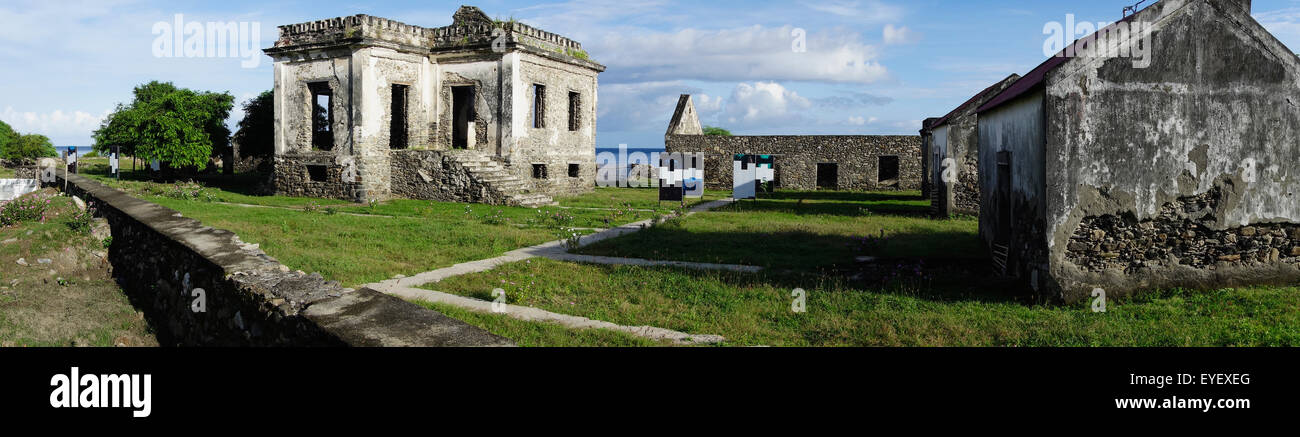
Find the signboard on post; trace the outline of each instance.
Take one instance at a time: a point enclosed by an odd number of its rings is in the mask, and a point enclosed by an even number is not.
[[[684,170],[682,164],[681,154],[677,153],[660,153],[659,156],[658,178],[659,182],[659,201],[682,201],[684,195],[683,182]]]
[[[758,155],[756,161],[756,180],[762,185],[763,191],[769,193],[773,191],[774,171],[774,157],[771,155]]]
[[[119,166],[119,160],[120,146],[112,146],[110,150],[109,164],[110,164],[111,173],[115,176],[120,179]]]
[[[77,173],[76,169],[77,167],[77,152],[75,146],[70,146],[67,148],[66,159],[66,163],[69,173]]]
[[[741,154],[735,154],[733,160],[733,199],[751,199],[756,197],[757,165],[757,155]]]
[[[685,164],[685,170],[683,182],[684,196],[690,198],[702,198],[704,193],[704,153],[690,153],[684,155]]]

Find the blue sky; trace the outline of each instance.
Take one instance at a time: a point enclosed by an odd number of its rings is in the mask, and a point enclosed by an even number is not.
[[[1123,7],[1137,0],[1047,1],[944,0],[692,1],[651,0],[547,2],[483,0],[472,3],[491,16],[516,19],[581,41],[594,60],[609,67],[600,77],[597,146],[659,147],[678,94],[692,93],[706,124],[726,127],[739,134],[914,134],[925,117],[942,115],[978,91],[1011,73],[1023,74],[1043,60],[1044,24],[1065,21],[1067,13],[1089,22],[1119,20]],[[272,86],[272,64],[259,50],[256,68],[245,68],[237,57],[155,57],[156,23],[172,23],[178,13],[188,22],[259,22],[259,49],[273,45],[278,25],[363,13],[429,27],[446,26],[462,1],[242,1],[202,2],[110,0],[82,1],[3,1],[0,5],[0,117],[20,132],[46,134],[59,146],[90,145],[90,134],[116,103],[129,101],[132,86],[156,79],[195,89],[230,92],[241,102]],[[1253,15],[1293,50],[1300,49],[1300,0],[1254,0]],[[806,52],[791,51],[795,30],[804,32]],[[237,110],[229,122],[232,126],[243,116]]]

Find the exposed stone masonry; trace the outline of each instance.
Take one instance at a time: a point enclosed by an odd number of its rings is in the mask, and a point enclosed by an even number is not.
[[[1300,263],[1300,224],[1261,224],[1216,231],[1201,224],[1201,220],[1212,220],[1219,193],[1215,190],[1198,196],[1186,197],[1164,205],[1155,219],[1139,221],[1132,218],[1109,215],[1085,218],[1070,239],[1066,254],[1068,260],[1089,271],[1098,272],[1118,268],[1127,273],[1134,273],[1145,267],[1165,266],[1177,264],[1211,270],[1222,263],[1233,265],[1249,265],[1280,262]]]

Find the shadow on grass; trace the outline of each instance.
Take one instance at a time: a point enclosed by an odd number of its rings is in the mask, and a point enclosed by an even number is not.
[[[983,260],[987,257],[975,234],[961,232],[898,233],[889,235],[882,243],[864,242],[863,238],[799,231],[757,232],[723,231],[693,231],[670,225],[662,225],[628,235],[598,242],[576,251],[581,254],[666,260],[762,266],[769,269],[803,271],[834,270],[852,266],[857,256],[870,256],[885,259]]]
[[[908,191],[898,192],[870,192],[825,190],[817,191],[784,191],[778,190],[771,193],[763,193],[758,196],[763,199],[784,200],[796,200],[800,199],[815,200],[832,200],[858,202],[905,201],[926,200],[917,193]]]
[[[864,203],[826,202],[825,201],[811,202],[766,199],[742,200],[725,207],[714,209],[720,212],[774,212],[801,215],[833,215],[853,217],[877,214],[913,217],[923,217],[929,215],[929,206],[888,203]]]

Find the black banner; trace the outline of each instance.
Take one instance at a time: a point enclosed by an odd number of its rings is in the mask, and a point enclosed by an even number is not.
[[[442,418],[542,415],[581,406],[585,414],[671,407],[676,411],[712,411],[722,408],[761,420],[764,409],[798,408],[802,411],[855,412],[875,417],[1009,414],[1073,420],[1094,416],[1191,420],[1218,420],[1248,417],[1289,417],[1300,404],[1295,399],[1300,380],[1293,366],[1300,354],[1293,349],[799,349],[770,348],[705,349],[102,349],[0,349],[7,385],[1,406],[7,414],[29,420],[84,421],[130,424],[189,422],[202,418],[268,414],[278,417],[313,416],[344,408],[330,421],[409,420],[436,412]],[[77,393],[93,403],[104,401],[85,394],[87,386],[149,375],[148,416],[134,417],[144,406],[51,406],[75,367],[82,383]]]

